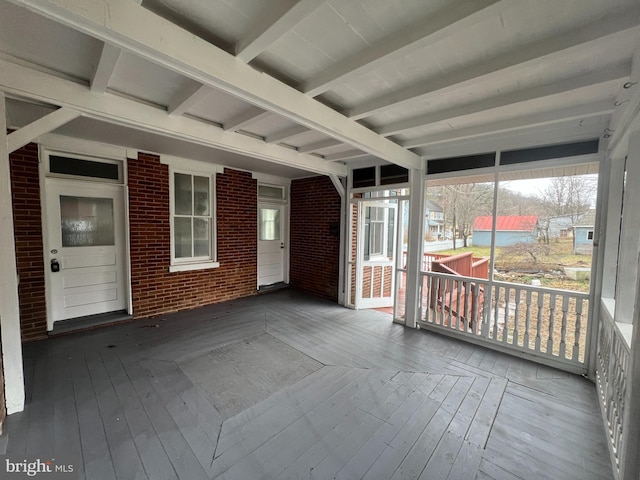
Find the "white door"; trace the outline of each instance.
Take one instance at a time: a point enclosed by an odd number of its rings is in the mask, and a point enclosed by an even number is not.
[[[47,250],[45,254],[45,267],[48,277],[47,299],[48,303],[49,327],[56,321],[126,309],[126,303],[124,209],[123,186],[46,178]]]
[[[266,286],[282,282],[284,282],[285,278],[284,260],[285,256],[285,205],[281,204],[276,204],[260,203],[258,206],[258,286]]]
[[[355,308],[366,308],[393,307],[394,301],[397,216],[397,204],[377,201],[359,203],[357,231],[357,260],[356,297]]]

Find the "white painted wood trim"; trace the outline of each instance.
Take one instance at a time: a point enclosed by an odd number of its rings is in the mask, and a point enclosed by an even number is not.
[[[238,131],[252,124],[269,117],[274,114],[261,109],[254,108],[237,116],[224,123],[223,130],[228,131]]]
[[[78,117],[81,113],[65,108],[61,108],[11,133],[7,137],[8,152],[11,153],[20,148],[26,145],[41,135],[48,133]]]
[[[284,177],[257,172],[252,172],[252,179],[257,180],[259,183],[276,185],[289,187],[291,183],[292,179]]]
[[[329,175],[329,177],[341,198],[342,199],[344,199],[346,194],[345,192],[345,188],[340,179],[340,178],[334,175]]]
[[[265,139],[265,143],[270,144],[285,142],[284,141],[304,133],[305,133],[311,130],[305,126],[297,125],[296,126],[290,127],[283,130],[267,136]]]
[[[18,288],[18,279],[15,252],[15,246],[9,156],[7,147],[6,124],[6,107],[4,94],[0,91],[0,225],[0,247],[2,251],[0,258],[0,322],[4,376],[4,384],[7,413],[12,414],[24,410],[25,393]]]
[[[0,59],[0,89],[24,97],[73,109],[79,111],[88,117],[197,144],[234,152],[271,162],[286,165],[321,174],[334,173],[338,175],[346,175],[347,170],[345,166],[321,161],[316,157],[299,153],[293,150],[274,145],[244,135],[227,132],[206,123],[184,117],[175,118],[168,115],[165,111],[108,93],[96,94],[81,85],[18,65]]]
[[[170,116],[179,116],[186,112],[190,108],[206,98],[211,92],[211,88],[204,85],[197,84],[193,89],[185,89],[172,99],[167,109]]]
[[[618,267],[618,256],[619,240],[621,232],[621,221],[625,164],[625,159],[610,159],[610,165],[609,182],[607,199],[606,222],[606,228],[604,234],[604,253],[602,279],[602,297],[611,299],[615,305],[615,285]]]
[[[201,270],[219,268],[221,263],[217,262],[209,262],[195,263],[183,264],[169,265],[169,273],[188,271],[194,271]]]
[[[34,141],[47,150],[72,153],[92,157],[120,160],[126,162],[127,158],[137,159],[137,151],[133,151],[119,146],[97,142],[55,134],[47,133],[49,134],[41,135]]]
[[[212,163],[190,159],[167,155],[160,155],[160,163],[165,164],[175,169],[179,169],[211,175],[218,173],[224,173],[224,166]]]
[[[297,90],[239,61],[235,57],[129,0],[105,0],[97,3],[80,0],[13,0],[13,2],[57,22],[129,51],[147,60],[206,85],[219,89],[264,109],[281,115],[295,122],[350,144],[371,154],[409,168],[419,167],[419,157],[340,113]]]
[[[121,49],[107,43],[104,43],[97,66],[91,81],[91,90],[98,93],[104,93],[106,90],[115,70],[119,58],[121,53]]]
[[[420,294],[420,288],[422,281],[421,273],[420,271],[422,263],[424,243],[423,239],[424,225],[424,209],[425,191],[424,170],[415,169],[410,171],[410,195],[408,245],[405,309],[405,325],[410,328],[415,328],[419,319],[418,316],[420,310],[419,306],[421,301]]]

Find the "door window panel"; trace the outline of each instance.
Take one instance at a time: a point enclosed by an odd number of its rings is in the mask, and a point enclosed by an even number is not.
[[[260,211],[259,236],[260,240],[268,241],[273,240],[280,240],[280,209],[265,208],[261,208]]]
[[[60,196],[60,206],[62,241],[62,247],[115,246],[114,217],[113,199],[109,198],[79,197],[71,196]]]

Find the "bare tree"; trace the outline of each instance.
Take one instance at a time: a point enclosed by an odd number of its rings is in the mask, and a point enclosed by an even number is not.
[[[539,220],[539,232],[544,243],[549,243],[551,234],[551,224],[554,218],[558,221],[563,217],[570,220],[572,225],[584,214],[588,211],[597,191],[597,179],[592,175],[584,176],[570,176],[553,178],[545,189],[540,192],[541,208],[543,214]]]
[[[444,187],[443,198],[444,208],[448,218],[451,222],[453,233],[453,248],[456,248],[455,241],[456,237],[463,239],[464,247],[468,247],[468,239],[472,232],[474,220],[477,216],[491,214],[493,202],[493,184],[483,183],[468,183],[466,184],[448,185]]]

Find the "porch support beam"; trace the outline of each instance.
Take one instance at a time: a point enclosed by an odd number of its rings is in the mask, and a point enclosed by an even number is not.
[[[244,62],[249,62],[271,46],[274,42],[293,28],[301,21],[326,2],[326,0],[298,0],[284,13],[273,8],[273,13],[266,18],[259,24],[250,29],[251,34],[239,41],[236,45],[236,57]]]
[[[406,102],[410,102],[427,96],[451,92],[461,88],[509,74],[518,70],[547,60],[565,57],[569,58],[578,51],[591,48],[594,41],[631,29],[637,29],[637,19],[638,11],[636,7],[622,14],[602,19],[597,22],[518,49],[488,60],[483,60],[474,65],[428,81],[422,81],[397,91],[377,97],[347,111],[347,117],[354,119],[361,119],[395,107]]]
[[[424,202],[425,186],[424,169],[412,169],[410,172],[410,198],[407,265],[405,320],[405,326],[412,328],[416,327],[421,304],[420,291],[419,287],[421,283],[421,270],[423,251],[423,241],[422,234],[424,226]]]
[[[518,130],[526,128],[541,127],[580,119],[609,114],[614,111],[615,107],[611,101],[602,101],[594,104],[582,105],[565,109],[533,115],[520,117],[508,120],[476,126],[444,133],[428,135],[405,141],[401,144],[406,148],[412,148],[462,140]]]
[[[329,177],[340,196],[342,198],[346,197],[345,196],[345,188],[340,179],[337,175],[331,174],[330,173]]]
[[[306,153],[311,152],[338,145],[340,145],[342,142],[332,138],[328,138],[330,139],[323,140],[299,147],[298,150],[301,153]]]
[[[0,249],[2,253],[0,257],[0,328],[1,334],[6,406],[8,415],[24,410],[25,394],[19,306],[17,269],[16,261],[10,173],[9,154],[7,143],[6,107],[4,94],[0,91],[0,225]]]
[[[80,116],[79,112],[71,110],[67,108],[61,108],[13,132],[7,136],[7,143],[8,153],[12,153],[42,135],[48,133]]]
[[[620,458],[620,479],[638,479],[640,475],[640,459],[637,451],[640,440],[640,401],[640,333],[640,240],[637,233],[640,222],[640,189],[636,187],[640,179],[640,129],[629,136],[626,185],[623,202],[622,226],[620,244],[620,258],[625,261],[620,263],[617,284],[617,296],[615,316],[616,322],[633,323],[633,329],[627,378],[627,386],[623,424],[622,452]]]
[[[84,0],[10,0],[15,3],[54,21],[121,48],[179,74],[232,95],[265,110],[284,116],[294,122],[340,140],[377,157],[408,168],[417,168],[420,164],[420,157],[353,120],[290,86],[243,63],[235,57],[129,0],[104,0],[100,2],[88,2]]]
[[[0,89],[18,97],[31,99],[68,108],[81,113],[85,116],[135,129],[158,134],[206,146],[234,152],[271,162],[286,165],[316,173],[346,176],[347,172],[346,166],[325,161],[316,157],[275,145],[269,145],[260,140],[243,135],[224,131],[218,127],[186,117],[171,117],[163,110],[129,100],[109,93],[97,94],[92,92],[84,86],[18,65],[0,59]]]
[[[370,155],[366,152],[355,150],[350,150],[324,156],[325,160],[330,162],[346,160],[365,157]]]
[[[99,61],[91,81],[91,90],[98,93],[104,93],[106,90],[115,70],[119,58],[121,53],[121,49],[107,43],[104,43]]]

